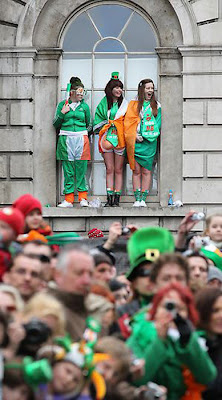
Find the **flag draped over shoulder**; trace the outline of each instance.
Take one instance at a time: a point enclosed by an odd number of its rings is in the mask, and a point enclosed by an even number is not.
[[[128,159],[130,166],[130,167],[133,171],[135,168],[135,159],[134,155],[135,151],[135,143],[136,139],[137,127],[140,122],[140,117],[138,114],[138,101],[136,100],[131,100],[128,106],[124,121],[124,128],[125,142],[127,153]]]
[[[124,117],[127,110],[128,103],[124,98],[115,116],[114,120],[109,120],[110,110],[108,110],[108,106],[106,96],[101,100],[101,101],[97,107],[94,120],[93,127],[94,132],[100,128],[101,128],[99,132],[99,149],[101,153],[102,151],[100,145],[101,140],[103,135],[108,131],[112,124],[114,124],[116,128],[118,137],[118,144],[117,149],[126,147],[125,146],[124,129]]]

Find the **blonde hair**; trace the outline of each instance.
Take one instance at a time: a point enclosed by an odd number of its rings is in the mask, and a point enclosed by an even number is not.
[[[22,311],[24,307],[24,302],[19,292],[16,288],[12,286],[7,284],[1,283],[0,286],[0,292],[3,292],[8,294],[11,295],[14,299],[16,307],[16,311]]]
[[[36,317],[40,319],[49,316],[54,316],[57,322],[53,332],[53,336],[65,336],[65,321],[64,310],[63,306],[56,298],[49,294],[41,292],[42,293],[35,294],[26,304],[24,308],[23,315],[25,318]]]
[[[207,217],[206,220],[206,226],[203,234],[204,236],[209,234],[208,233],[209,227],[211,223],[213,218],[218,217],[222,217],[222,214],[218,213],[214,213],[216,214],[213,214]]]

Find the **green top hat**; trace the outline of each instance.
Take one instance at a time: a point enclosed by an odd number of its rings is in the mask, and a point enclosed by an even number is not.
[[[63,232],[65,233],[53,234],[55,235],[46,236],[47,241],[48,239],[48,244],[49,246],[53,245],[64,246],[68,244],[73,243],[82,239],[78,234],[74,232],[69,232],[71,233]]]
[[[154,262],[158,258],[161,253],[173,252],[175,247],[174,242],[173,236],[167,229],[158,227],[145,227],[138,230],[133,234],[129,240],[127,245],[128,255],[130,263],[130,268],[126,275],[129,280],[132,280],[136,269],[142,262],[147,261]]]
[[[111,79],[118,80],[119,78],[119,72],[112,72],[111,77]]]

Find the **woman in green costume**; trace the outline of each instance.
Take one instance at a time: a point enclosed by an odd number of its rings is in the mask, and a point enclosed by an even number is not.
[[[99,132],[99,150],[103,156],[106,168],[106,177],[107,199],[105,206],[119,206],[120,197],[122,188],[123,174],[125,143],[123,128],[124,126],[124,117],[127,109],[128,103],[123,97],[123,84],[119,79],[119,72],[113,72],[110,79],[105,88],[105,96],[101,101],[97,107],[93,124],[93,129],[95,133]]]
[[[145,203],[150,187],[152,175],[152,166],[157,147],[157,138],[160,134],[161,118],[161,105],[156,101],[154,93],[154,82],[150,79],[143,79],[138,86],[138,100],[132,100],[129,105],[124,122],[126,146],[128,158],[130,166],[133,171],[133,187],[135,199],[134,207],[146,207],[146,203]]]

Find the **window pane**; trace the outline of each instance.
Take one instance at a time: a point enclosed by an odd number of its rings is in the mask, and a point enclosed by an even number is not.
[[[157,57],[155,56],[148,56],[144,57],[140,56],[136,56],[130,55],[128,58],[127,84],[127,88],[133,89],[138,87],[138,83],[143,79],[148,78],[152,79],[156,87],[157,83]]]
[[[94,46],[95,42],[99,40],[100,38],[88,16],[84,13],[77,17],[73,22],[68,29],[64,39],[63,48],[64,51],[92,51]]]
[[[93,99],[92,114],[94,118],[96,108],[99,103],[105,95],[104,91],[94,91],[93,95]]]
[[[125,96],[129,103],[130,100],[135,100],[137,95],[137,90],[133,91],[127,91],[125,92]]]
[[[100,88],[104,88],[111,77],[111,73],[114,71],[119,71],[120,75],[120,79],[123,83],[124,81],[124,56],[110,55],[96,55],[94,62],[94,86],[96,89]]]
[[[99,164],[94,164],[94,175],[93,179],[94,191],[94,195],[105,195],[106,193],[106,175],[105,164],[103,163],[97,163]]]
[[[125,44],[129,52],[130,51],[154,51],[155,47],[157,47],[156,39],[154,33],[152,29],[145,19],[140,16],[139,14],[135,13],[123,33],[121,39]]]
[[[97,134],[98,135],[94,135],[94,160],[99,161],[103,161],[103,158],[100,152],[99,151],[98,147],[99,135]]]
[[[108,39],[101,41],[96,47],[95,51],[98,52],[124,52],[125,50],[121,43],[116,40],[111,39]]]
[[[72,76],[78,76],[82,81],[86,89],[87,88],[91,88],[92,74],[92,60],[90,55],[85,58],[79,55],[77,56],[73,56],[70,60],[69,55],[65,55],[63,59],[62,74],[62,88],[66,88],[67,84]]]
[[[103,5],[101,6],[97,6],[89,10],[89,12],[99,31],[103,37],[109,36],[118,37],[122,29],[127,21],[129,17],[132,12],[129,8],[123,6],[115,5]]]

